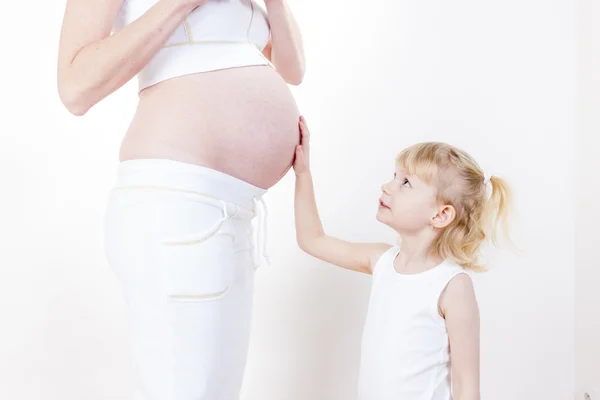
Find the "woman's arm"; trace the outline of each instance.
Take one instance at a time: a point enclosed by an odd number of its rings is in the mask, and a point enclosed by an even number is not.
[[[95,104],[122,86],[139,72],[158,51],[188,14],[192,10],[207,0],[160,0],[141,17],[115,34],[111,35],[112,26],[123,0],[68,0],[64,14],[59,46],[58,63],[58,89],[61,100],[68,110],[75,115],[83,115]]]
[[[450,281],[440,298],[440,310],[446,321],[446,325],[449,337],[449,342],[451,350],[452,381],[454,400],[480,400],[480,340],[479,311],[472,283],[470,277],[464,274],[460,274]]]
[[[264,51],[265,55],[273,64],[278,72],[288,84],[298,85],[302,82],[305,72],[305,59],[302,38],[298,25],[294,17],[285,0],[265,0],[269,21],[271,28],[271,39]]]
[[[311,255],[326,262],[351,270],[371,274],[373,267],[381,255],[392,246],[382,243],[351,243],[326,235],[323,229],[316,204],[312,177],[309,166],[309,131],[302,116],[299,125],[302,138],[301,145],[297,146],[294,167],[296,176],[295,199],[295,219],[297,240],[301,249]]]

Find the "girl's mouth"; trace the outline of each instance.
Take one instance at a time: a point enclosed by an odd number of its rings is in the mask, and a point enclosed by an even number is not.
[[[380,208],[390,209],[390,207],[386,205],[383,201],[383,199],[382,201],[380,198],[379,203]]]

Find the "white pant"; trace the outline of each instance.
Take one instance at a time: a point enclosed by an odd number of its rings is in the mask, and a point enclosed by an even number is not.
[[[106,217],[105,242],[107,258],[123,287],[130,314],[133,354],[138,373],[136,400],[238,400],[243,378],[249,339],[252,305],[254,272],[260,261],[260,252],[255,251],[252,222],[258,202],[265,191],[233,177],[207,168],[168,160],[133,160],[120,163],[116,186],[110,196]]]

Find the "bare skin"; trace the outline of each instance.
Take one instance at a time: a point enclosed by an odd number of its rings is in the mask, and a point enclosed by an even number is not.
[[[141,158],[166,158],[206,166],[226,173],[261,187],[268,188],[277,182],[291,167],[295,146],[299,141],[297,124],[298,110],[286,84],[278,74],[269,67],[259,66],[233,69],[172,79],[147,89],[142,92],[136,113],[122,144],[121,160]]]
[[[122,143],[119,159],[164,158],[204,166],[221,171],[265,189],[269,188],[279,181],[291,167],[299,137],[297,123],[299,112],[287,84],[300,84],[304,73],[304,58],[301,39],[296,23],[284,0],[266,0],[271,30],[271,40],[263,52],[275,66],[254,66],[199,73],[172,78],[145,89],[140,93],[138,107]],[[62,27],[58,67],[58,87],[63,103],[74,115],[84,115],[89,109],[133,78],[162,46],[187,15],[208,0],[159,0],[147,13],[111,37],[110,32],[122,0],[68,0]]]

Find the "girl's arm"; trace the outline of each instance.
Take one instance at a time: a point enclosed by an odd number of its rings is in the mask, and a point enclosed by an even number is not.
[[[479,311],[472,283],[470,277],[465,274],[460,274],[450,281],[445,290],[440,297],[440,314],[445,318],[451,351],[452,381],[454,400],[480,400],[480,340]]]
[[[323,229],[316,205],[313,182],[309,166],[309,132],[305,121],[302,116],[299,124],[301,135],[301,145],[297,146],[294,164],[294,169],[296,176],[295,199],[295,217],[297,241],[301,249],[311,255],[326,262],[351,270],[371,274],[374,266],[381,255],[392,246],[382,243],[351,243],[326,235]]]
[[[297,23],[285,0],[265,0],[271,31],[271,39],[263,52],[268,59],[271,60],[277,71],[287,83],[294,85],[298,85],[303,81],[305,70],[305,61],[302,37]]]
[[[138,19],[111,36],[111,31],[118,11],[124,0],[68,0],[63,19],[59,46],[57,83],[61,101],[70,112],[79,116],[85,114],[91,107],[122,86],[140,71],[164,44],[189,13],[206,0],[160,0]]]

